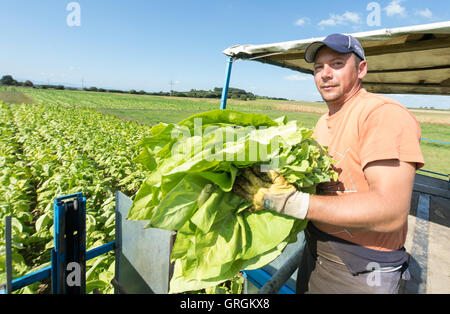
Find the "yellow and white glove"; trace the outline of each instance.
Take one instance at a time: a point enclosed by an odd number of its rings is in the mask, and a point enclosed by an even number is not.
[[[257,211],[262,209],[266,209],[274,211],[300,219],[305,219],[308,209],[310,195],[299,191],[280,174],[272,170],[266,173],[258,172],[256,169],[244,168],[244,174],[236,178],[233,188],[233,192],[245,199],[253,204],[253,210]]]

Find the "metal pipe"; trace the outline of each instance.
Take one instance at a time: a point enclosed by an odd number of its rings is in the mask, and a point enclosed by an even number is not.
[[[446,177],[449,175],[447,174],[448,175],[444,174],[435,172],[423,169],[418,169],[418,171],[423,172],[430,173],[441,176]]]
[[[258,294],[273,294],[278,292],[282,287],[287,280],[288,280],[298,267],[301,261],[303,255],[304,247],[300,247],[283,265],[264,285],[258,292]]]
[[[11,225],[12,217],[10,216],[6,216],[5,219],[5,246],[6,254],[5,259],[6,265],[6,294],[11,294],[12,292],[12,274],[13,270],[12,267],[12,238],[11,234],[12,224]]]
[[[12,290],[15,291],[19,289],[23,288],[36,282],[46,279],[51,276],[51,270],[52,270],[51,266],[47,266],[47,267],[24,276],[16,279],[12,281]]]
[[[99,256],[115,249],[115,241],[113,241],[99,247],[92,249],[87,252],[86,253],[86,260],[89,260]]]
[[[443,144],[450,144],[450,142],[435,140],[427,139],[423,138],[419,139],[422,141],[426,141],[438,143]]]
[[[222,95],[220,109],[226,109],[226,105],[228,92],[230,79],[233,60],[233,57],[229,57],[227,65],[226,76],[225,83],[224,87],[222,91]]]
[[[52,275],[52,266],[47,266],[47,267],[24,276],[16,279],[12,281],[12,291],[14,291],[34,283],[45,279],[51,276],[54,278],[55,276]],[[99,256],[108,252],[115,249],[115,240],[99,247],[89,250],[86,254],[86,260],[89,260]]]

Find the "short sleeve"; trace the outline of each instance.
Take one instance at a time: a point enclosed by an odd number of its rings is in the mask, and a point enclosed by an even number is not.
[[[406,109],[394,104],[384,104],[370,113],[363,123],[360,129],[360,155],[362,170],[369,163],[373,161],[391,159],[397,159],[401,161],[416,163],[416,170],[424,166],[424,159],[421,151],[420,144],[421,131],[420,126],[416,119]]]

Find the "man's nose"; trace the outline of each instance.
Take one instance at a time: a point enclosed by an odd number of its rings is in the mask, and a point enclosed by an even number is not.
[[[321,73],[322,79],[325,80],[332,78],[332,71],[331,67],[327,64],[324,64]]]

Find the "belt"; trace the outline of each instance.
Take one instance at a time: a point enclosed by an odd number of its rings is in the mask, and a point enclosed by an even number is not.
[[[396,251],[390,252],[375,251],[333,236],[325,233],[316,228],[312,223],[309,223],[305,232],[306,238],[311,247],[311,252],[313,256],[317,255],[323,258],[340,265],[345,265],[353,275],[368,272],[375,270],[382,272],[392,272],[407,268],[407,254],[404,249]],[[375,262],[374,267],[370,268],[371,262]]]

